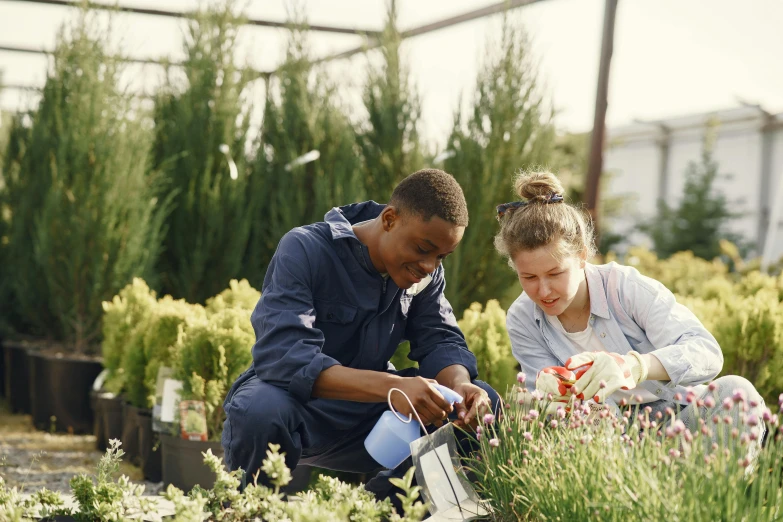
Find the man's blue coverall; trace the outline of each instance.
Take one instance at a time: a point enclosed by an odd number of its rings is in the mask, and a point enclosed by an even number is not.
[[[387,407],[386,403],[365,403],[311,397],[313,385],[321,372],[335,365],[359,369],[433,378],[448,365],[461,364],[467,369],[473,382],[487,391],[496,412],[499,399],[495,390],[477,379],[476,357],[469,351],[444,293],[445,283],[442,265],[436,269],[428,286],[414,297],[380,274],[371,263],[368,248],[358,240],[351,225],[376,218],[385,206],[369,201],[330,210],[322,222],[293,229],[282,238],[265,276],[261,298],[250,318],[257,337],[252,350],[253,366],[240,376],[230,390],[223,406],[227,415],[222,438],[226,465],[232,470],[242,468],[251,478],[261,466],[270,442],[280,445],[291,470],[299,464],[366,474],[381,468],[364,449],[363,441]],[[393,492],[388,477],[402,475],[411,465],[410,458],[393,471],[382,472],[365,487],[382,499]],[[389,360],[403,340],[410,340],[410,358],[418,363],[420,368],[395,371]]]

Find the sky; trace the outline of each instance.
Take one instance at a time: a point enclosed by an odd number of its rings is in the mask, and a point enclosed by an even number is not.
[[[608,125],[617,127],[639,120],[651,120],[736,107],[742,103],[758,103],[771,112],[783,112],[783,0],[621,0],[618,8],[609,92]],[[530,35],[533,55],[548,98],[557,110],[556,123],[560,131],[588,131],[592,125],[604,5],[604,0],[544,0],[513,11]],[[423,98],[422,135],[437,149],[451,130],[455,108],[469,103],[479,68],[497,38],[501,17],[493,16],[406,40],[402,50],[411,72],[411,79]],[[386,0],[247,0],[247,16],[284,21],[295,4],[300,6],[310,23],[380,29],[385,16]],[[59,26],[75,12],[71,8],[9,0],[0,0],[0,45],[53,48]],[[182,22],[171,18],[124,14],[118,15],[111,35],[126,54],[139,57],[181,56]],[[258,69],[271,70],[284,59],[285,30],[245,26],[240,34],[237,53]],[[492,4],[486,0],[397,0],[402,30]],[[7,84],[42,85],[45,78],[46,57],[0,51],[0,73]],[[356,102],[371,57],[361,55],[329,66],[329,71],[340,79],[348,104]],[[314,33],[309,43],[315,55],[323,55],[355,47],[363,42],[359,36]],[[162,76],[158,66],[132,66],[127,80],[136,88],[151,91]],[[179,10],[195,9],[200,3],[196,0],[120,0],[123,5]],[[14,90],[0,91],[0,109],[13,110],[35,102],[35,95]]]

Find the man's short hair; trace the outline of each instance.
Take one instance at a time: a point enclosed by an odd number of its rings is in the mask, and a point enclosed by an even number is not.
[[[435,169],[422,169],[404,178],[395,188],[388,205],[398,208],[402,214],[406,212],[417,213],[425,222],[435,216],[458,226],[466,227],[468,223],[468,211],[466,201],[461,187],[453,176],[441,170]]]

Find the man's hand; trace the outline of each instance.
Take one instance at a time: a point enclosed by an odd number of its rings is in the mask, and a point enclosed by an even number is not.
[[[416,411],[425,425],[434,424],[438,427],[447,419],[449,413],[453,412],[453,407],[445,399],[430,383],[436,385],[437,381],[420,377],[405,377],[393,386],[400,389],[407,395]],[[392,392],[391,401],[395,409],[406,417],[413,414],[409,403],[402,394]],[[412,419],[415,421],[415,414]]]
[[[478,424],[478,419],[486,413],[493,413],[491,401],[487,393],[481,388],[469,382],[465,382],[454,385],[453,390],[463,397],[462,403],[456,403],[456,407],[458,418],[454,423],[457,427],[463,428],[469,426],[474,429]]]
[[[572,387],[571,392],[581,399],[591,398],[600,403],[604,402],[607,397],[619,389],[628,390],[635,388],[638,383],[647,379],[648,371],[648,365],[639,353],[632,351],[625,355],[606,352],[587,352],[581,353],[571,358],[565,363],[565,367],[571,371],[581,367],[588,367]]]

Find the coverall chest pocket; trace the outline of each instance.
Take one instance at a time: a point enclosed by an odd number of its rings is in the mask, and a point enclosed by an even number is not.
[[[323,352],[337,359],[345,365],[345,358],[351,355],[344,353],[348,350],[358,331],[358,327],[355,322],[357,314],[357,307],[342,303],[316,299],[314,303],[316,314],[315,327],[321,330],[325,337]]]

